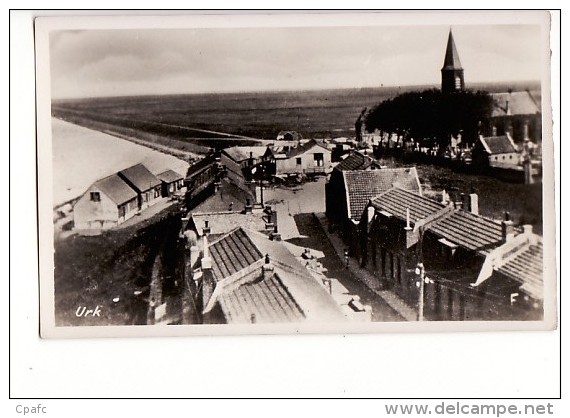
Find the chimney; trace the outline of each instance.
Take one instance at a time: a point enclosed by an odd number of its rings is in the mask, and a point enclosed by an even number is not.
[[[462,210],[466,211],[470,211],[469,202],[469,195],[464,193],[461,193]]]
[[[497,136],[497,128],[496,126],[492,126],[492,136]]]
[[[506,100],[505,111],[506,115],[511,115],[511,112],[509,104],[509,99]]]
[[[479,215],[478,199],[478,195],[473,192],[469,194],[469,210],[472,214],[477,215]]]
[[[270,235],[270,239],[274,241],[281,241],[281,236],[279,232],[278,231],[278,226],[276,225],[274,225],[274,229],[272,233]]]
[[[209,255],[208,240],[207,235],[203,235],[203,254],[201,262],[202,278],[202,306],[206,307],[213,293],[215,286],[215,280],[213,274],[212,261]]]
[[[529,124],[528,120],[525,120],[523,124],[523,139],[529,139]]]
[[[250,198],[247,198],[246,200],[246,204],[244,209],[244,213],[247,214],[251,214],[253,210],[253,206]]]
[[[514,224],[512,220],[511,221],[509,212],[505,212],[505,219],[501,222],[502,228],[502,239],[504,243],[509,242],[514,236]]]
[[[441,203],[443,204],[446,205],[448,204],[448,195],[445,189],[443,190],[442,191]]]
[[[263,274],[263,280],[266,280],[270,279],[273,275],[274,271],[274,267],[270,259],[269,254],[265,254],[265,262],[262,268]]]
[[[209,235],[211,232],[211,228],[209,226],[209,220],[205,220],[204,223],[203,231],[203,235]]]
[[[523,233],[526,235],[532,235],[533,231],[533,229],[532,225],[526,224],[528,225],[523,225]]]

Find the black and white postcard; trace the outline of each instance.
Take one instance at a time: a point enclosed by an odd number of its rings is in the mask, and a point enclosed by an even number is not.
[[[40,17],[35,19],[41,330],[42,337],[155,336],[205,334],[422,332],[426,331],[545,330],[557,327],[557,298],[550,46],[550,16],[548,12],[424,12],[361,13],[70,17]]]

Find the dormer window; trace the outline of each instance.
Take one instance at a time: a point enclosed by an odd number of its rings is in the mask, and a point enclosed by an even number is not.
[[[442,238],[437,241],[441,244],[440,249],[442,258],[448,260],[452,259],[455,253],[458,246],[454,243],[444,238]]]

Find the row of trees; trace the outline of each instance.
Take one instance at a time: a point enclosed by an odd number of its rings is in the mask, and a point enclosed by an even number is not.
[[[367,132],[373,132],[376,128],[382,132],[395,133],[402,136],[406,140],[413,139],[417,141],[428,140],[433,144],[438,143],[441,149],[448,147],[451,135],[456,135],[461,132],[463,139],[473,144],[478,134],[480,121],[490,118],[493,105],[493,99],[488,93],[479,91],[475,92],[467,91],[446,94],[436,89],[430,89],[419,92],[407,92],[382,102],[373,108],[367,113],[365,121]]]

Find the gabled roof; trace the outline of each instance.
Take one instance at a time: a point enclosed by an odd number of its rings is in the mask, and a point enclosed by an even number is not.
[[[462,69],[462,67],[453,37],[451,29],[449,32],[448,39],[444,61],[442,70],[458,70]]]
[[[316,141],[316,140],[312,139],[307,142],[294,148],[290,148],[287,152],[287,158],[292,158],[302,154],[306,152],[315,147],[319,147],[325,150],[326,151],[331,152],[326,147],[320,144]]]
[[[244,213],[232,211],[226,211],[222,212],[198,213],[191,213],[191,218],[197,230],[197,234],[202,237],[203,233],[203,229],[205,225],[205,221],[207,221],[212,235],[226,234],[236,228],[242,226],[249,229],[257,231],[264,231],[266,223],[267,215],[262,212]]]
[[[345,189],[347,196],[347,207],[350,218],[354,220],[359,220],[369,200],[391,189],[395,186],[408,190],[416,194],[421,195],[421,187],[415,166],[407,168],[397,168],[373,170],[366,171],[362,170],[342,172],[344,180]]]
[[[137,192],[132,188],[120,177],[116,173],[99,180],[94,183],[93,186],[97,188],[111,199],[115,204],[120,205],[125,203],[137,197]]]
[[[484,137],[480,136],[480,141],[484,148],[487,153],[492,154],[496,154],[511,153],[518,152],[517,148],[512,139],[507,133],[507,135],[497,136]]]
[[[345,320],[340,308],[326,290],[291,253],[282,242],[272,241],[262,234],[239,227],[210,244],[209,249],[214,274],[217,284],[207,308],[220,301],[222,309],[240,320],[251,321],[251,313],[256,314],[256,322],[268,322],[310,320],[337,321]],[[275,270],[269,281],[263,278],[263,267],[266,253]]]
[[[425,218],[442,210],[446,206],[436,201],[418,194],[398,187],[394,187],[372,199],[371,204],[375,208],[389,213],[403,220],[407,218],[407,211],[409,210],[410,220],[413,224],[418,220]]]
[[[167,183],[171,183],[184,179],[184,176],[172,170],[167,170],[163,172],[156,175],[156,177],[163,181]]]
[[[430,226],[429,230],[434,233],[448,240],[469,250],[476,251],[482,254],[487,254],[492,249],[502,244],[502,229],[500,224],[496,222],[478,215],[462,210],[455,210],[448,216],[443,217],[439,219]]]
[[[543,300],[543,244],[541,239],[537,237],[537,242],[529,245],[497,269],[497,271],[511,279],[521,283],[521,290],[536,300]]]
[[[137,164],[133,166],[118,172],[118,175],[122,178],[140,193],[150,189],[157,186],[161,184],[161,181],[154,175],[142,164]]]
[[[220,294],[217,300],[221,308],[227,323],[274,323],[297,322],[304,320],[305,315],[276,273],[264,280],[262,271],[258,269],[244,277],[244,283],[232,289],[227,290]]]
[[[263,146],[234,146],[236,147],[225,148],[222,152],[229,156],[233,160],[238,163],[246,160],[250,158],[250,156],[257,159],[263,157],[266,152],[267,147]]]
[[[380,168],[380,164],[374,159],[357,151],[353,151],[343,160],[338,164],[335,167],[336,170],[344,171],[353,170],[365,170],[370,167]]]
[[[211,153],[189,166],[186,175],[187,178],[192,176],[198,173],[212,165],[216,163],[216,153]]]
[[[494,101],[494,105],[491,116],[493,117],[497,117],[509,115],[533,115],[541,113],[541,105],[535,97],[531,93],[530,91],[517,91],[519,92],[501,93],[492,93],[491,95]]]

